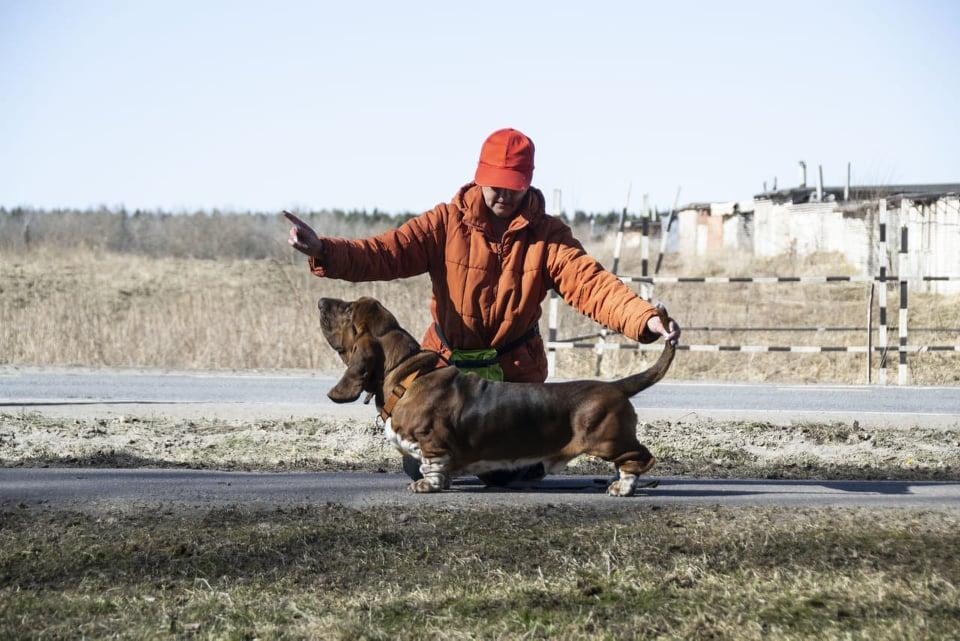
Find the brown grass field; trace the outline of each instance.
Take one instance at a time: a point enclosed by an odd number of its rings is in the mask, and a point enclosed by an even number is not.
[[[195,369],[335,369],[338,361],[319,336],[314,304],[321,295],[351,299],[363,295],[379,298],[418,337],[428,324],[429,281],[426,276],[391,282],[352,283],[315,278],[292,250],[283,259],[209,259],[158,257],[81,248],[71,251],[42,247],[0,253],[0,363],[10,365],[69,365]],[[685,331],[683,341],[689,344],[865,345],[868,285],[679,284],[659,286],[655,294],[683,326],[792,327],[839,326],[864,327],[854,332],[791,332]],[[671,378],[751,381],[865,383],[865,354],[758,354],[681,352],[671,371]],[[823,275],[850,272],[835,256],[818,256],[800,260],[759,261],[736,257],[684,264],[666,261],[663,273],[689,275]],[[911,297],[910,325],[917,327],[960,327],[960,298],[913,293]],[[957,385],[960,380],[960,353],[923,353],[909,355],[913,383]],[[566,377],[594,376],[596,359],[592,350],[572,350],[558,353],[558,375]],[[605,353],[600,376],[612,377],[643,368],[653,353]],[[560,338],[595,334],[601,327],[561,303]],[[912,334],[910,344],[957,344],[958,332],[920,332]],[[638,257],[627,254],[621,273],[638,274]],[[599,243],[590,249],[603,263],[610,265],[609,248]],[[889,319],[897,321],[895,289],[891,286]],[[894,380],[897,354],[891,351],[887,362]],[[285,228],[278,222],[277,243],[282,242]],[[890,327],[891,345],[896,343],[896,328]],[[546,333],[547,304],[540,329]]]

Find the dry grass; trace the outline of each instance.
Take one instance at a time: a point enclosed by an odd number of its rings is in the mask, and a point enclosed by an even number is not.
[[[960,597],[960,524],[955,511],[672,508],[633,506],[611,512],[556,506],[517,510],[353,509],[331,505],[259,511],[234,509],[184,515],[161,509],[116,513],[82,513],[21,509],[0,519],[0,638],[419,639],[956,639]]]
[[[867,340],[866,324],[869,283],[792,284],[683,284],[658,284],[652,296],[664,302],[683,327],[850,327],[863,328],[846,332],[732,331],[684,331],[683,342],[689,344],[866,346]],[[750,381],[866,383],[866,354],[728,353],[681,352],[671,371],[671,377],[685,379]],[[662,275],[703,276],[818,276],[854,274],[851,268],[838,254],[820,254],[800,258],[787,256],[764,259],[740,254],[681,260],[673,255],[663,262]],[[911,292],[909,326],[960,328],[960,296],[951,297]],[[909,355],[912,380],[918,384],[960,384],[960,353],[923,353]],[[601,374],[610,377],[641,369],[652,356],[628,352],[605,352]],[[565,376],[594,376],[596,360],[581,352],[559,352],[558,366]],[[570,309],[561,307],[559,338],[588,335],[597,332],[599,327]],[[890,380],[896,380],[897,292],[892,284],[888,290],[889,353],[887,359]],[[914,332],[909,344],[936,345],[960,345],[960,332]],[[640,257],[633,252],[625,254],[621,274],[640,275]],[[874,346],[878,340],[879,301],[875,292],[873,306]],[[610,265],[608,245],[590,248],[600,260]],[[880,356],[873,355],[874,382]]]
[[[333,368],[335,356],[319,336],[315,303],[320,296],[352,297],[374,295],[389,304],[404,324],[415,331],[426,326],[428,283],[422,278],[405,282],[354,284],[316,278],[307,271],[305,261],[283,263],[273,260],[210,260],[138,257],[133,255],[80,251],[69,254],[45,252],[2,258],[0,274],[0,361],[10,364],[74,364],[100,366],[235,369],[284,368]]]
[[[403,281],[355,284],[312,277],[301,260],[290,254],[288,261],[264,260],[154,258],[87,250],[73,252],[45,251],[0,256],[0,362],[7,364],[69,364],[99,366],[222,369],[298,368],[335,370],[339,365],[318,334],[314,303],[321,295],[350,298],[368,294],[382,300],[417,337],[428,324],[429,281],[425,276]],[[863,285],[707,285],[685,284],[659,287],[655,293],[684,326],[723,325],[750,326],[865,326],[867,288]],[[682,352],[671,373],[672,378],[800,382],[864,382],[864,354],[717,354]],[[685,343],[865,345],[865,333],[685,332]],[[717,274],[836,273],[845,266],[822,258],[788,266],[776,261],[707,262],[683,268],[683,273]],[[911,326],[960,326],[960,298],[916,294],[912,295]],[[956,384],[960,378],[960,355],[928,353],[910,356],[913,381],[922,384]],[[625,352],[605,355],[601,375],[611,377],[642,368],[652,355]],[[594,353],[582,350],[559,354],[559,374],[568,377],[594,375]],[[598,326],[562,305],[560,337],[596,333]],[[910,343],[957,344],[956,333],[915,333]],[[895,320],[895,298],[891,290],[890,318]],[[680,266],[668,264],[665,272],[679,273]],[[592,249],[603,259],[607,248],[599,246]],[[895,368],[895,353],[889,356],[888,365]],[[624,272],[635,268],[627,259]]]

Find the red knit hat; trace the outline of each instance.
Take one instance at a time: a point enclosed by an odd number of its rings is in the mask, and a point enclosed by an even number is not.
[[[480,186],[497,187],[520,191],[528,188],[531,183],[534,167],[534,145],[531,139],[515,129],[507,128],[493,132],[484,142],[474,180]]]

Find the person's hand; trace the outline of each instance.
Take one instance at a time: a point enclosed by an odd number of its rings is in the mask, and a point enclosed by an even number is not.
[[[289,233],[288,243],[297,250],[309,256],[316,258],[320,258],[322,253],[322,243],[319,237],[309,225],[290,212],[284,211],[283,214],[293,225]]]
[[[681,328],[673,318],[668,318],[668,325],[666,328],[659,316],[654,316],[648,321],[647,326],[648,331],[662,335],[667,341],[676,346],[679,340],[681,333]]]

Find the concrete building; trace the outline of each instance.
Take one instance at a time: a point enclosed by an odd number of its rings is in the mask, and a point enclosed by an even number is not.
[[[885,260],[890,274],[897,274],[901,219],[905,218],[909,230],[907,276],[915,280],[925,276],[960,276],[960,184],[931,184],[926,185],[849,186],[845,187],[801,187],[763,192],[751,200],[717,203],[692,203],[680,209],[674,226],[676,237],[669,240],[668,248],[689,255],[703,255],[728,251],[746,251],[758,256],[792,255],[803,256],[818,252],[839,252],[862,275],[878,274],[881,259]],[[926,282],[917,280],[912,286],[917,291],[960,294],[960,281]],[[888,256],[879,257],[879,201],[886,198],[888,215]]]
[[[812,188],[803,187],[758,194],[754,199],[753,226],[753,253],[761,257],[789,253],[804,255],[820,251],[839,252],[863,275],[878,274],[881,259],[885,260],[890,274],[897,274],[901,235],[899,229],[904,216],[908,227],[908,255],[907,276],[913,280],[928,276],[960,276],[960,184],[932,184]],[[945,293],[960,293],[960,281],[918,282],[911,286],[918,290]],[[888,255],[879,256],[879,202],[886,198],[888,216],[887,237]]]
[[[725,251],[752,251],[752,239],[753,201],[733,201],[720,203],[691,203],[678,210],[676,224],[676,241],[669,245],[688,255],[703,255]]]

